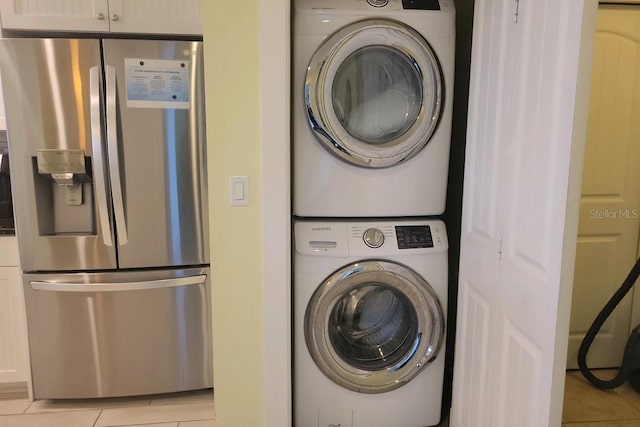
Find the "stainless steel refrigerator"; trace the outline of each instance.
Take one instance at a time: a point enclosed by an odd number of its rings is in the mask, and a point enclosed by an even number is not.
[[[207,191],[202,42],[182,41],[109,39],[25,39],[0,39],[0,66],[6,108],[12,185],[26,306],[34,398],[78,398],[152,394],[212,387]]]

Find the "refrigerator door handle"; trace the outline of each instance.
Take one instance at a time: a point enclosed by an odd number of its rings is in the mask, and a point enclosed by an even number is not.
[[[118,138],[117,109],[116,69],[111,66],[105,66],[106,76],[106,106],[107,136],[109,159],[109,168],[117,234],[119,246],[127,244],[128,240],[128,236],[125,215],[119,157]]]
[[[95,184],[96,200],[101,232],[105,246],[113,246],[112,233],[107,198],[107,194],[104,163],[105,163],[103,146],[102,107],[102,95],[100,70],[98,66],[90,67],[90,96],[91,136],[93,156],[92,163],[94,171],[93,176]]]
[[[103,292],[126,291],[147,290],[176,287],[201,284],[205,283],[207,276],[203,274],[194,276],[155,280],[148,281],[128,282],[106,283],[70,283],[37,281],[30,281],[29,283],[32,289],[40,291],[73,292]]]

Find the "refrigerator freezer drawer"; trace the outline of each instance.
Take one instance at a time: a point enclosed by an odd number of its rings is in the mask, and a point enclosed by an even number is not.
[[[128,396],[182,391],[212,387],[212,358],[210,316],[210,288],[207,268],[190,270],[131,273],[48,275],[25,275],[24,280],[34,393],[35,399],[54,398],[78,398]]]

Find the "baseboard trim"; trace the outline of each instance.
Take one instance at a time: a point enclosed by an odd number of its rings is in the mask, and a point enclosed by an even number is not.
[[[0,399],[11,399],[28,398],[28,382],[16,382],[14,383],[0,383]]]

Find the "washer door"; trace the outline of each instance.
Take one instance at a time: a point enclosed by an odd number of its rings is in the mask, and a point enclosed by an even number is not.
[[[429,284],[420,276],[408,267],[389,261],[368,260],[348,265],[335,272],[317,288],[306,309],[304,330],[307,347],[315,363],[324,374],[334,382],[348,389],[363,393],[381,393],[401,387],[423,370],[438,354],[444,335],[444,321],[443,312],[437,296]]]
[[[360,21],[346,26],[326,39],[313,56],[308,67],[305,84],[305,103],[309,122],[317,138],[333,153],[351,164],[371,168],[381,168],[394,166],[414,156],[428,143],[438,124],[442,109],[444,93],[441,68],[433,51],[428,43],[418,32],[399,22],[383,19]]]

